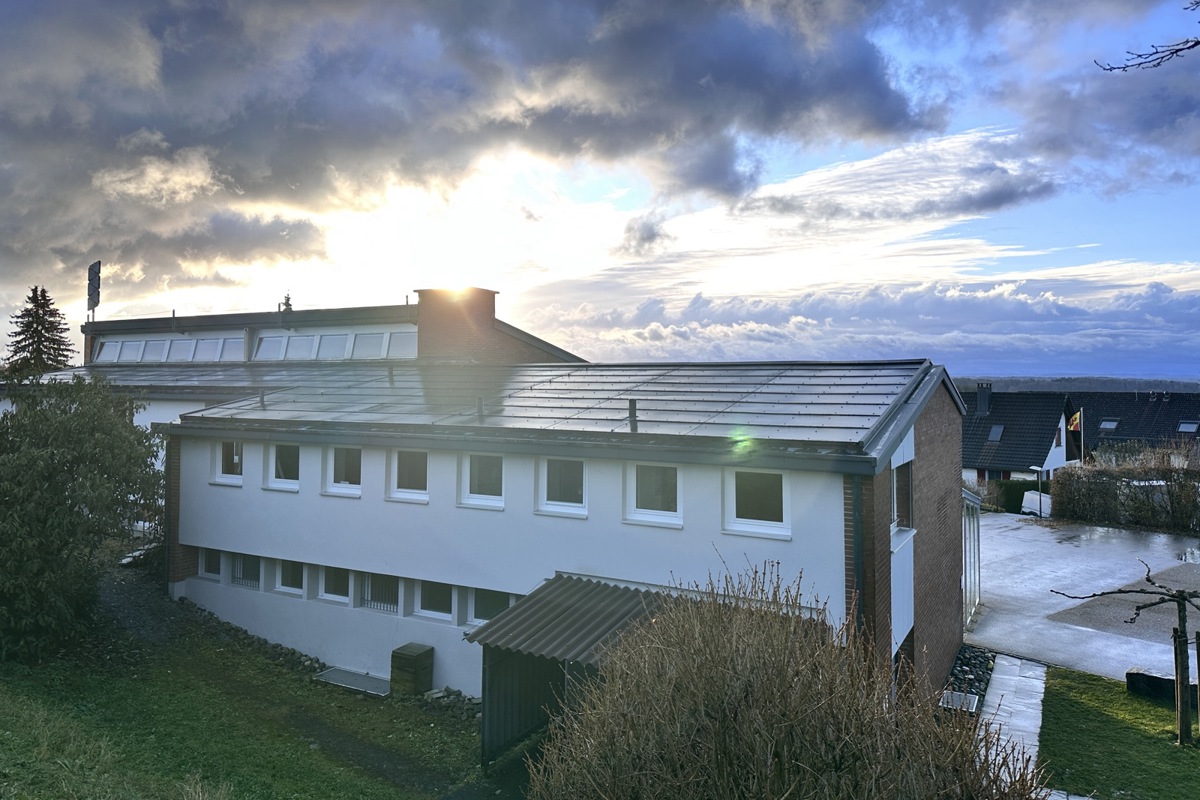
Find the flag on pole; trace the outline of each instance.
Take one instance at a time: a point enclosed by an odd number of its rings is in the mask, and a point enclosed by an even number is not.
[[[1075,413],[1071,418],[1068,424],[1068,430],[1073,431],[1080,431],[1081,416],[1082,410]]]

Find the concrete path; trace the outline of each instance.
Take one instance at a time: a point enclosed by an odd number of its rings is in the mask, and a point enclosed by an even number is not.
[[[1002,736],[1018,741],[1030,756],[1037,758],[1046,665],[1058,665],[1123,681],[1127,670],[1137,667],[1168,675],[1173,672],[1173,657],[1169,641],[1176,617],[1173,605],[1144,611],[1135,623],[1124,622],[1134,614],[1134,606],[1151,598],[1136,595],[1079,600],[1051,593],[1052,589],[1079,596],[1119,588],[1145,587],[1147,565],[1155,580],[1173,588],[1200,588],[1200,571],[1194,538],[1057,523],[1012,515],[986,514],[981,519],[982,605],[964,638],[966,642],[998,653],[981,714],[999,722]],[[1082,800],[1055,790],[1052,800]],[[1200,628],[1200,619],[1188,620],[1193,629]]]

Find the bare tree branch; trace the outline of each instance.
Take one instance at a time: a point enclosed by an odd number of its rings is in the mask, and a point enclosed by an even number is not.
[[[1114,72],[1125,72],[1135,69],[1150,69],[1157,68],[1177,57],[1181,57],[1187,51],[1200,47],[1200,38],[1189,37],[1170,44],[1158,45],[1152,45],[1150,50],[1145,52],[1127,51],[1127,56],[1124,64],[1116,65],[1094,61],[1103,71]],[[1200,8],[1200,0],[1190,0],[1185,10],[1193,11]]]

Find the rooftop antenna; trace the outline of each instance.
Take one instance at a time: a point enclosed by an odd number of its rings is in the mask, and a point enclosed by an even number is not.
[[[100,299],[100,289],[101,261],[97,260],[88,267],[88,292],[87,309],[90,314],[90,321],[95,322],[95,308],[99,305]]]

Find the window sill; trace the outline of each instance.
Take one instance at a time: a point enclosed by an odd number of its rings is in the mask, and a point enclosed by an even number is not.
[[[681,520],[677,519],[640,517],[635,517],[631,516],[621,519],[624,524],[648,527],[653,527],[678,530],[682,530],[684,526]]]
[[[321,496],[357,499],[361,498],[361,489],[356,487],[355,490],[336,488],[327,488],[321,492]]]
[[[318,595],[315,599],[318,601],[333,605],[344,606],[349,606],[349,598],[344,596],[326,595]]]
[[[406,503],[428,505],[429,499],[427,494],[411,494],[393,493],[385,496],[385,500],[389,502]]]
[[[786,541],[792,541],[792,535],[789,529],[781,527],[777,528],[757,527],[727,527],[722,530],[722,534]]]
[[[589,517],[586,508],[573,509],[565,507],[564,508],[552,507],[541,507],[534,510],[535,515],[547,516],[565,518],[581,519],[585,520]]]
[[[472,499],[463,499],[456,504],[460,508],[494,511],[504,511],[504,504],[502,500],[491,502]]]
[[[418,610],[412,612],[411,616],[415,618],[430,622],[451,626],[455,625],[453,618],[450,614],[444,614],[436,612]]]
[[[910,528],[898,527],[891,530],[891,552],[895,553],[912,541],[916,534],[916,530]]]
[[[299,493],[299,487],[298,482],[294,484],[267,484],[262,487],[264,491],[271,491],[289,493]]]
[[[209,482],[210,485],[219,486],[223,486],[241,488],[243,485],[243,480],[241,476],[218,476],[213,478]]]

